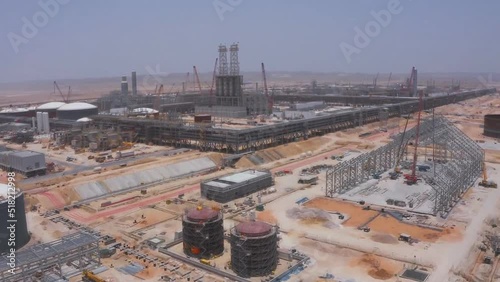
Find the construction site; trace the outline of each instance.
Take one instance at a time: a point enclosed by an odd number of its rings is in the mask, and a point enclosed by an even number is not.
[[[463,89],[454,83],[447,90],[419,84],[417,68],[412,68],[408,78],[391,82],[392,72],[386,86],[380,85],[378,73],[370,86],[335,87],[314,85],[314,92],[293,93],[269,88],[264,63],[259,64],[262,83],[247,83],[240,71],[239,44],[218,46],[211,82],[203,86],[195,66],[179,87],[159,85],[146,94],[137,90],[137,73],[132,71],[130,92],[126,75],[117,82],[117,90],[92,101],[73,101],[70,86],[67,92],[55,81],[53,94],[63,100],[15,110],[11,105],[0,112],[0,121],[4,122],[1,155],[2,180],[8,180],[8,172],[16,172],[19,207],[17,222],[26,222],[26,231],[20,239],[13,272],[6,258],[0,272],[1,281],[215,281],[330,281],[335,282],[408,281],[500,281],[500,236],[498,215],[500,211],[500,146],[498,116],[500,109],[500,96],[494,87]],[[7,210],[7,195],[3,192],[1,201]]]

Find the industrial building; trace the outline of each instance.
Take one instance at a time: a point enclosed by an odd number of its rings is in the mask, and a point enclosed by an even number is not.
[[[1,224],[0,233],[0,253],[8,252],[12,247],[19,249],[28,243],[30,239],[30,235],[28,231],[26,220],[25,209],[24,196],[23,192],[5,184],[0,184],[0,226]],[[15,223],[15,246],[9,245],[9,238],[11,238],[11,230],[7,228],[12,224],[10,223]],[[14,203],[8,203],[12,196],[15,198]],[[14,207],[15,213],[9,210]],[[15,217],[9,217],[12,213]]]
[[[5,132],[16,131],[27,130],[31,128],[32,127],[30,124],[24,123],[10,122],[12,123],[6,123],[0,124],[0,132]]]
[[[19,173],[24,175],[28,177],[39,175],[44,175],[46,172],[46,168],[45,155],[42,153],[30,151],[4,151],[0,153],[0,168],[6,171],[11,171]]]
[[[214,209],[199,206],[199,207],[189,210],[184,214],[182,222],[183,228],[183,249],[185,254],[189,256],[208,259],[221,254],[224,250],[224,236],[223,217],[221,211]]]
[[[269,114],[271,110],[269,107],[269,101],[266,95],[256,93],[252,94],[245,94],[242,89],[243,81],[243,77],[240,73],[239,56],[238,57],[239,48],[238,44],[233,44],[229,47],[230,59],[228,64],[227,56],[228,48],[221,44],[218,49],[219,53],[218,62],[218,72],[215,76],[215,99],[210,97],[209,105],[195,105],[195,113],[200,114],[208,114],[213,116],[222,117],[242,118],[250,115]]]
[[[12,107],[8,107],[10,108],[5,108],[1,110],[0,111],[0,116],[4,116],[23,117],[33,117],[34,115],[34,108],[30,108]]]
[[[320,109],[325,108],[326,105],[324,101],[311,101],[313,102],[298,103],[292,104],[290,107],[291,110],[300,111],[306,111]]]
[[[231,229],[230,235],[231,249],[231,266],[233,271],[240,276],[244,278],[270,275],[276,268],[279,260],[278,253],[278,231],[277,227],[272,226],[266,223],[257,221],[250,221],[241,223]]]
[[[379,121],[381,111],[387,111],[388,118],[406,115],[417,111],[419,101],[411,98],[403,97],[373,97],[369,98],[357,96],[324,96],[318,97],[314,95],[283,95],[278,98],[284,101],[295,100],[307,100],[309,96],[316,100],[324,98],[326,102],[356,105],[367,105],[382,104],[382,106],[362,107],[347,111],[340,111],[307,119],[303,119],[242,129],[211,127],[189,123],[183,121],[165,122],[149,119],[141,119],[108,115],[94,116],[94,123],[103,128],[113,128],[123,132],[134,127],[138,142],[181,147],[194,147],[203,151],[220,151],[228,153],[240,153],[258,150],[295,141],[302,138],[306,139],[312,136],[317,136],[374,122]],[[495,88],[455,93],[445,96],[423,98],[423,110],[426,110],[497,92]],[[279,100],[275,95],[274,100]]]
[[[66,104],[58,108],[56,114],[58,119],[65,120],[71,120],[75,121],[81,118],[93,116],[98,114],[98,110],[97,106],[91,104],[79,102],[72,103]]]
[[[484,135],[487,136],[496,138],[500,138],[500,114],[492,114],[488,115],[484,115]]]
[[[202,182],[201,185],[201,196],[209,200],[213,200],[220,203],[225,203],[254,193],[269,187],[273,185],[273,179],[270,171],[260,170],[249,170],[245,171]]]

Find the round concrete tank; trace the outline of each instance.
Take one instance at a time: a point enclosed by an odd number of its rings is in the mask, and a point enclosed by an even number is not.
[[[500,114],[490,114],[484,116],[484,135],[487,136],[496,138],[500,138]]]
[[[231,267],[235,273],[242,277],[253,277],[270,275],[276,269],[278,261],[278,247],[277,228],[266,223],[258,221],[250,221],[242,223],[231,229]]]
[[[0,253],[9,252],[11,248],[18,249],[29,243],[30,237],[27,227],[24,199],[24,194],[19,190],[11,191],[9,186],[5,184],[0,184]],[[8,239],[12,238],[11,229],[7,229],[12,226],[15,228],[14,235],[14,241]],[[11,194],[14,198],[10,198]]]
[[[205,207],[198,207],[187,211],[183,217],[183,248],[186,255],[195,257],[208,259],[215,256],[222,254],[224,247],[224,233],[222,213],[218,210]]]
[[[98,108],[94,105],[86,103],[79,102],[72,103],[66,104],[58,108],[56,112],[57,118],[63,120],[77,120],[81,118],[93,116],[98,114]]]

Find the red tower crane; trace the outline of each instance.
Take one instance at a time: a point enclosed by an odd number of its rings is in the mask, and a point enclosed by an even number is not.
[[[213,91],[216,80],[216,72],[218,60],[218,58],[216,58],[215,61],[213,73],[212,82],[210,90],[209,105],[212,106],[213,101]]]
[[[264,85],[264,92],[266,96],[268,104],[268,109],[271,114],[272,112],[273,106],[273,102],[272,97],[269,96],[267,85],[267,81],[265,72],[265,68],[264,63],[261,64],[262,68],[262,72]]]

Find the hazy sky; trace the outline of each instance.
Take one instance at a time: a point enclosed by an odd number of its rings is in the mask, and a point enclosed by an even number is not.
[[[0,12],[0,82],[28,80],[118,76],[135,70],[140,74],[146,74],[147,65],[154,69],[158,63],[161,72],[188,72],[195,64],[200,72],[211,72],[219,43],[239,42],[241,69],[245,71],[258,71],[263,60],[268,71],[406,72],[414,65],[422,72],[500,72],[500,20],[498,15],[500,1],[444,0],[400,0],[398,6],[391,0],[206,0],[151,0],[147,1],[117,0],[65,0],[10,1],[4,0]],[[355,27],[365,30],[367,24],[372,28],[368,43],[354,43]],[[392,17],[386,22],[375,23],[372,13],[383,10]],[[343,41],[353,52],[349,63],[339,47]],[[40,3],[52,3],[47,13]],[[59,10],[52,14],[55,1]],[[32,24],[37,30],[28,29]],[[29,23],[23,22],[23,16]]]

